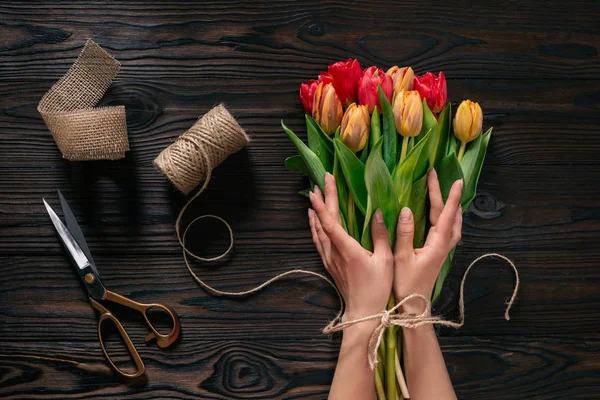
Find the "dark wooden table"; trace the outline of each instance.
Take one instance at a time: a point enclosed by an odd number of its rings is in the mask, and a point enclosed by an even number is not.
[[[495,128],[476,199],[465,215],[464,235],[437,311],[456,319],[458,284],[468,262],[484,252],[500,252],[517,262],[523,285],[509,323],[503,319],[503,308],[514,281],[510,268],[497,261],[484,261],[467,281],[467,326],[457,331],[441,330],[440,339],[453,382],[461,399],[600,399],[600,199],[599,72],[598,1],[480,2],[414,1],[360,2],[356,1],[70,2],[3,1],[0,7],[0,398],[14,399],[147,398],[158,399],[325,399],[336,362],[340,338],[322,336],[320,330],[334,315],[339,303],[324,283],[312,278],[291,278],[243,300],[212,297],[200,288],[186,271],[174,232],[174,221],[185,200],[151,164],[156,155],[214,105],[223,101],[251,136],[251,145],[219,166],[207,192],[191,207],[188,217],[210,212],[226,218],[235,230],[235,252],[225,263],[196,266],[196,271],[221,290],[243,290],[276,274],[298,267],[324,272],[311,241],[306,218],[307,202],[295,193],[305,185],[302,178],[285,170],[284,159],[296,152],[278,125],[281,118],[301,133],[304,121],[297,93],[299,83],[314,77],[329,63],[354,56],[365,66],[411,65],[417,73],[444,70],[453,104],[467,97],[481,102],[486,125]],[[159,300],[173,306],[181,316],[183,340],[167,351],[142,343],[147,328],[138,320],[121,315],[148,368],[144,379],[123,381],[109,369],[96,337],[96,317],[42,206],[42,196],[57,205],[56,189],[61,189],[73,205],[107,287],[143,302]],[[131,151],[124,160],[108,162],[69,162],[63,159],[36,109],[39,99],[68,69],[89,36],[120,60],[123,68],[101,104],[126,106]],[[194,251],[214,255],[226,247],[226,232],[217,224],[205,223],[192,232]]]

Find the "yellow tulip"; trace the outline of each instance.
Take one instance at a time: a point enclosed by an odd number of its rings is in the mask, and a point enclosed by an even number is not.
[[[397,94],[404,90],[408,91],[412,90],[413,86],[414,78],[414,70],[410,67],[401,67],[395,66],[388,69],[387,73],[393,80],[394,88],[394,92],[397,96]]]
[[[356,105],[356,103],[352,103],[347,109],[343,116],[341,124],[340,136],[343,143],[351,150],[356,153],[362,150],[365,146],[369,137],[370,125],[370,118],[367,105]]]
[[[327,135],[332,135],[340,125],[343,113],[342,105],[331,83],[324,84],[324,82],[320,82],[315,93],[313,107],[313,117]]]
[[[476,139],[480,134],[482,130],[482,125],[483,119],[482,110],[478,103],[468,100],[464,100],[460,105],[457,110],[454,120],[454,135],[461,141],[461,145],[458,156],[459,161],[462,159],[467,143]]]
[[[423,105],[418,91],[403,91],[396,94],[393,105],[393,113],[396,130],[403,138],[400,161],[404,160],[407,152],[409,138],[417,136],[421,131],[423,119]]]

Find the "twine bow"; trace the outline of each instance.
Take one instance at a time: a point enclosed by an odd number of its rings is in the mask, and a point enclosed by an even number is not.
[[[380,323],[373,331],[368,343],[368,359],[371,369],[375,370],[378,362],[377,357],[377,350],[381,342],[386,329],[395,326],[412,329],[427,325],[437,325],[448,326],[454,328],[459,328],[463,326],[465,321],[464,290],[464,285],[468,274],[472,267],[482,259],[490,257],[498,257],[509,263],[515,274],[516,281],[513,293],[507,305],[505,313],[505,320],[510,320],[509,312],[516,298],[520,283],[518,271],[516,267],[512,261],[503,255],[495,253],[487,253],[475,259],[466,270],[463,276],[460,288],[459,307],[459,322],[449,321],[437,316],[431,316],[431,301],[424,296],[416,293],[405,297],[396,304],[393,308],[365,317],[349,321],[336,323],[340,318],[334,319],[322,332],[326,334],[341,331],[350,326],[367,321],[380,319]],[[423,312],[417,315],[397,312],[407,302],[416,298],[421,299],[425,305]]]

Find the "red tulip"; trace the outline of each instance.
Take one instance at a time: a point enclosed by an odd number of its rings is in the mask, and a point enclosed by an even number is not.
[[[428,72],[421,76],[415,76],[414,81],[413,89],[419,92],[421,99],[426,99],[428,105],[432,112],[439,113],[444,107],[447,101],[447,89],[446,80],[442,71],[437,77],[432,72]]]
[[[300,98],[303,106],[305,110],[306,114],[312,115],[312,112],[314,100],[314,96],[318,86],[319,82],[316,80],[309,80],[309,81],[300,85]]]
[[[388,100],[391,102],[393,90],[393,79],[383,71],[375,66],[366,68],[363,75],[359,82],[358,93],[358,98],[361,105],[366,105],[371,114],[376,106],[381,112],[381,105],[379,104],[378,91],[378,86],[381,85],[383,91]]]
[[[328,83],[332,83],[337,94],[344,107],[346,107],[357,100],[358,84],[362,74],[361,66],[357,60],[349,58],[348,60],[339,62],[329,65],[327,73],[323,72],[320,75],[319,80]]]

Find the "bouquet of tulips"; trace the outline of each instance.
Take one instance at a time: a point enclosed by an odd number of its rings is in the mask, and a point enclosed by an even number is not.
[[[491,134],[492,128],[482,134],[482,110],[477,103],[466,100],[460,104],[453,119],[450,104],[447,100],[446,79],[441,71],[437,76],[430,72],[416,77],[411,67],[392,67],[385,72],[374,65],[363,70],[357,60],[349,59],[329,65],[327,72],[322,72],[318,79],[300,85],[300,97],[306,113],[307,145],[282,122],[282,126],[300,154],[286,159],[286,168],[309,176],[310,187],[299,193],[307,196],[315,184],[323,191],[325,175],[329,171],[336,179],[342,223],[345,230],[368,250],[373,250],[370,225],[372,216],[377,209],[381,209],[390,237],[390,245],[395,242],[396,225],[400,210],[405,206],[410,208],[414,214],[415,231],[414,242],[415,248],[423,246],[428,223],[426,176],[431,167],[436,170],[445,202],[452,184],[458,179],[464,179],[461,207],[464,212],[475,196],[477,184]],[[394,327],[389,329],[383,341],[380,356],[386,361],[378,363],[376,374],[376,390],[379,399],[395,400],[399,398],[403,381],[397,336],[402,332]],[[438,298],[451,266],[454,250],[452,250],[444,263],[435,286],[432,303]],[[391,294],[389,307],[393,307],[396,301]]]

